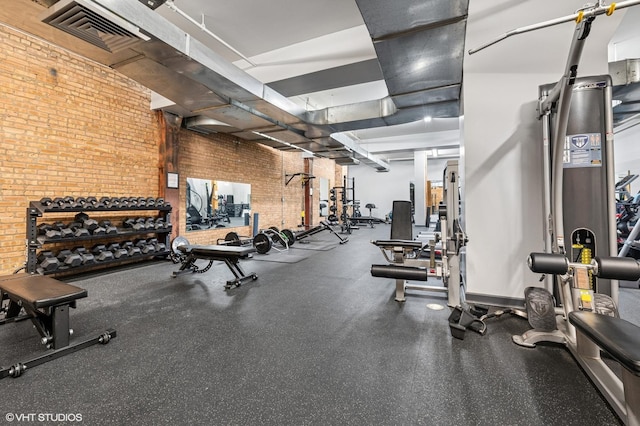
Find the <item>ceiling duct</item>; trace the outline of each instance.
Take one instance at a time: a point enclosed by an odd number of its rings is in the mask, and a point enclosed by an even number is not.
[[[186,118],[195,131],[221,131],[283,150],[300,149],[310,151],[316,155],[341,161],[352,161],[354,151],[361,162],[379,170],[388,170],[388,164],[365,150],[350,138],[339,136],[346,131],[420,121],[426,114],[435,117],[458,117],[464,34],[468,1],[431,0],[404,0],[402,6],[383,0],[357,1],[374,42],[390,96],[381,100],[337,107],[319,111],[306,111],[279,93],[242,71],[146,6],[146,1],[96,0],[61,0],[47,11],[41,20],[113,54],[106,57],[62,38],[57,42],[67,48],[113,68],[173,102],[162,108]],[[391,26],[385,23],[384,15],[390,16]]]
[[[631,127],[634,120],[637,125],[637,119],[640,112],[640,102],[636,101],[640,98],[640,59],[634,58],[613,62],[608,64],[613,86],[613,98],[616,103],[613,109],[614,124],[616,131],[620,131],[624,128]]]

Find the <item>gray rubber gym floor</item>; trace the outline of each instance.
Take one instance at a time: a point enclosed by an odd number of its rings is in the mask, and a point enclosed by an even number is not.
[[[363,228],[354,232],[348,244],[336,245],[338,239],[326,232],[319,234],[321,240],[285,253],[269,253],[275,261],[249,260],[241,263],[246,272],[257,272],[259,279],[225,291],[224,284],[232,273],[220,263],[205,273],[170,277],[178,266],[166,261],[74,279],[64,279],[89,290],[89,298],[80,300],[70,315],[76,338],[98,334],[108,328],[115,328],[118,336],[107,345],[96,345],[26,371],[22,378],[1,380],[0,418],[3,423],[9,414],[81,414],[83,424],[181,425],[616,425],[620,422],[571,357],[570,353],[560,345],[540,345],[534,349],[520,348],[511,342],[511,336],[528,330],[527,321],[510,315],[488,321],[488,332],[484,336],[468,331],[464,340],[452,339],[447,324],[449,309],[429,310],[427,304],[446,304],[443,294],[413,293],[404,304],[395,303],[393,280],[370,277],[371,263],[385,263],[381,253],[369,240],[389,237],[389,226],[379,224],[375,229]],[[29,321],[0,326],[0,363],[6,366],[44,351]],[[634,314],[637,324],[638,289],[621,289],[622,317]]]

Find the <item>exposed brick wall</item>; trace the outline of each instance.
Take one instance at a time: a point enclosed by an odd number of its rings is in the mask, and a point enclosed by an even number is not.
[[[95,63],[36,38],[0,24],[0,122],[0,274],[10,273],[25,263],[26,209],[31,201],[44,197],[83,196],[158,196],[162,166],[160,156],[163,127],[160,114],[149,110],[150,91],[111,69]],[[259,214],[260,226],[297,229],[303,204],[303,189],[299,176],[285,186],[285,174],[304,172],[304,161],[300,152],[282,152],[263,145],[222,134],[207,136],[181,129],[178,136],[179,148],[180,201],[173,211],[185,210],[186,178],[191,177],[251,184],[251,209]],[[173,214],[181,219],[175,223],[178,235],[186,235],[191,242],[209,244],[224,236],[229,228],[185,233],[185,214]],[[313,175],[330,179],[330,186],[338,184],[344,171],[331,160],[315,158]],[[47,215],[45,222],[71,221],[67,215]],[[241,235],[251,235],[250,226],[233,229]],[[315,206],[319,199],[319,184],[313,181]],[[312,224],[319,222],[316,209]],[[112,215],[93,213],[92,217]]]
[[[301,152],[285,152],[276,150],[258,143],[242,140],[229,135],[221,134],[204,135],[183,129],[179,134],[180,208],[186,205],[186,181],[187,177],[213,180],[219,180],[251,184],[251,222],[249,226],[233,228],[240,236],[250,236],[253,229],[253,213],[259,213],[259,228],[264,229],[273,226],[283,229],[287,228],[296,231],[301,221],[301,212],[304,207],[303,201],[304,191],[301,177],[294,177],[287,185],[285,175],[303,172],[304,162]],[[315,187],[313,195],[314,205],[319,204],[319,177],[328,178],[332,187],[336,175],[342,176],[342,167],[336,167],[334,160],[314,158],[313,174],[317,178],[310,181]],[[181,213],[179,223],[179,234],[186,236],[190,242],[200,244],[210,244],[224,237],[230,228],[216,228],[186,232],[186,215]],[[317,225],[320,220],[317,208],[311,225]]]
[[[155,114],[149,110],[150,91],[111,69],[94,63],[35,38],[30,37],[0,24],[0,151],[0,274],[7,274],[25,262],[25,213],[29,201],[48,196],[155,196],[158,192],[158,150],[159,128]]]
[[[259,213],[259,227],[264,229],[274,225],[280,229],[295,228],[298,223],[303,194],[301,186],[292,183],[285,186],[285,173],[294,173],[302,168],[303,160],[300,152],[282,152],[254,142],[247,141],[223,134],[204,135],[183,129],[179,134],[180,205],[186,207],[186,181],[187,177],[251,184],[251,225],[232,229],[240,235],[251,236],[253,222],[253,213]],[[223,238],[230,229],[225,228],[202,230],[185,233],[186,225],[186,215],[180,215],[179,232],[187,237],[191,243],[210,244],[219,238]]]

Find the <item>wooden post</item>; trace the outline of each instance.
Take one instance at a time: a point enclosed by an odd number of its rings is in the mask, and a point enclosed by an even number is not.
[[[166,112],[159,112],[158,117],[160,124],[161,132],[159,149],[160,153],[159,170],[160,174],[159,185],[159,195],[172,205],[171,220],[173,226],[171,240],[178,236],[180,213],[182,209],[180,202],[180,188],[167,188],[167,179],[168,173],[175,173],[179,174],[179,135],[182,121],[182,117],[176,116]],[[183,179],[179,175],[178,186]]]

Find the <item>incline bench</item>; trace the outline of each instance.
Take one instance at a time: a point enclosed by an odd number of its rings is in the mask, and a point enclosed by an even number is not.
[[[97,343],[107,344],[110,339],[116,336],[115,330],[109,330],[97,337],[91,338],[69,345],[72,331],[69,327],[69,308],[75,308],[77,299],[87,297],[87,290],[61,282],[49,277],[37,275],[20,274],[0,277],[0,311],[5,314],[0,319],[0,325],[25,319],[31,319],[42,338],[42,343],[51,351],[22,363],[18,363],[8,368],[0,368],[0,379],[10,376],[18,377],[27,369]],[[25,314],[20,315],[23,309]]]
[[[256,273],[245,274],[239,264],[239,260],[249,258],[251,253],[257,252],[254,247],[242,246],[218,245],[188,245],[180,245],[176,248],[186,255],[179,270],[174,272],[171,276],[175,277],[183,273],[190,272],[200,272],[195,265],[195,261],[200,259],[214,261],[220,261],[224,262],[234,275],[235,279],[226,282],[225,289],[229,289],[232,285],[239,286],[247,280],[256,280],[258,277]]]
[[[601,380],[595,384],[599,386],[604,386],[608,392],[602,392],[619,414],[626,414],[626,416],[621,415],[627,425],[640,425],[640,328],[634,324],[619,318],[586,311],[574,311],[569,313],[569,322],[575,326],[577,333],[577,344],[578,352],[587,367],[598,372],[598,376]],[[621,380],[611,372],[607,374],[605,364],[601,361],[600,349],[604,350],[623,367]]]

